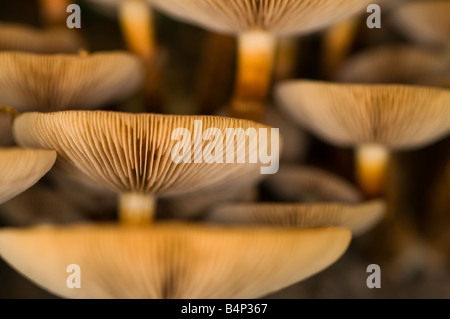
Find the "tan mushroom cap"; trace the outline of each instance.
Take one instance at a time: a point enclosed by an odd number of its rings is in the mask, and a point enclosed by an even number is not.
[[[390,45],[380,47],[362,52],[347,60],[338,72],[337,80],[341,82],[362,83],[414,83],[415,80],[427,75],[442,71],[448,68],[448,63],[441,53],[424,49],[418,47],[403,45]]]
[[[385,203],[381,200],[376,200],[366,203],[355,205],[342,204],[338,203],[321,204],[287,204],[281,203],[231,204],[220,206],[213,210],[209,218],[216,222],[237,225],[247,225],[256,227],[267,226],[290,227],[297,228],[332,226],[346,227],[352,230],[355,236],[363,234],[377,224],[382,218],[385,212]]]
[[[346,250],[351,239],[350,230],[343,228],[292,229],[272,229],[268,228],[252,229],[226,228],[164,223],[148,227],[127,227],[90,225],[67,227],[46,227],[27,229],[7,229],[0,231],[0,255],[17,270],[41,286],[62,297],[77,298],[190,298],[253,298],[262,296],[316,274],[336,261]],[[81,288],[71,289],[67,287],[67,266],[77,264],[81,271]]]
[[[33,185],[44,175],[51,169],[56,159],[56,152],[52,150],[26,149],[11,148],[6,149],[0,149],[0,204],[5,202],[24,191]]]
[[[391,16],[391,22],[397,26],[407,36],[413,40],[420,43],[432,45],[448,45],[450,36],[450,2],[446,0],[437,0],[433,1],[413,1],[399,7]]]
[[[142,65],[138,58],[130,54],[119,51],[115,52],[95,53],[91,55],[43,55],[15,52],[0,52],[0,102],[12,106],[21,112],[28,111],[52,111],[70,109],[81,109],[97,107],[125,98],[140,89],[144,76]]]
[[[298,34],[312,32],[362,11],[371,1],[365,0],[229,0],[225,1],[221,0],[149,0],[155,8],[182,20],[196,24],[216,32],[236,34],[256,29],[261,29],[280,35]]]
[[[357,203],[361,202],[363,198],[362,194],[357,188],[338,176],[320,169],[306,166],[287,165],[283,165],[276,174],[268,177],[264,182],[264,186],[272,193],[284,201],[328,202]]]
[[[66,28],[53,28],[45,30],[39,30],[31,27],[18,24],[4,23],[0,23],[0,50],[4,51],[5,50],[41,53],[74,53],[81,49],[86,49],[85,44],[78,33]]]
[[[337,84],[324,82],[300,80],[282,83],[277,90],[280,106],[306,128],[328,141],[340,146],[357,146],[363,144],[381,144],[392,149],[409,149],[421,147],[434,142],[448,134],[450,130],[450,91],[441,89],[415,86],[397,85],[373,85]]]
[[[170,196],[198,190],[235,180],[240,176],[252,173],[256,175],[261,174],[260,167],[267,166],[258,160],[253,164],[248,155],[260,152],[272,146],[274,154],[279,150],[270,144],[271,131],[268,127],[251,121],[211,116],[186,116],[147,114],[135,114],[101,111],[67,111],[51,113],[29,113],[19,116],[15,121],[13,129],[16,141],[21,145],[54,149],[58,152],[58,160],[69,173],[81,174],[101,186],[120,193],[128,192],[149,193],[164,196]],[[205,137],[205,131],[216,128],[224,137],[222,163],[217,163],[213,157],[215,150],[220,150],[220,137],[213,141],[197,139],[195,134]],[[249,143],[244,132],[248,129],[255,131],[256,136],[260,135],[260,128],[267,129],[269,138],[262,143]],[[245,150],[245,163],[227,163],[226,158],[227,149],[234,150],[235,157],[240,151]],[[187,147],[184,153],[180,150],[180,155],[191,161],[178,163],[172,159],[172,150],[183,141]],[[173,133],[176,129],[185,129],[191,136],[190,140],[172,139]],[[226,139],[226,130],[236,128],[243,130],[236,138]]]
[[[13,109],[6,107],[4,107],[0,106],[0,146],[8,146],[13,144],[14,143],[12,133],[12,124],[14,117],[18,114]]]

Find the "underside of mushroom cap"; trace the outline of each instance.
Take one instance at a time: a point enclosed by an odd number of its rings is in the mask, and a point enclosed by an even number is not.
[[[230,118],[210,116],[187,116],[148,114],[136,114],[100,111],[67,111],[51,113],[29,113],[19,116],[16,120],[13,128],[16,141],[21,145],[54,149],[58,152],[58,160],[70,175],[82,175],[101,186],[120,193],[134,192],[155,194],[161,196],[170,196],[200,190],[229,181],[236,181],[237,177],[248,174],[261,175],[261,168],[267,166],[257,158],[253,163],[254,155],[270,149],[275,158],[279,153],[278,145],[271,145],[272,131],[266,126],[250,121]],[[243,154],[244,162],[238,163],[237,154]],[[267,132],[267,139],[261,137],[260,128]],[[226,158],[232,155],[234,151],[234,161],[230,161]],[[246,132],[253,132],[251,140]]]
[[[353,203],[358,203],[362,201],[363,196],[357,188],[338,176],[323,170],[316,168],[307,166],[283,165],[276,174],[272,175],[264,181],[264,186],[272,193],[280,199],[284,201],[299,202],[330,202]]]
[[[406,36],[419,43],[437,46],[448,46],[450,35],[450,2],[446,0],[435,0],[433,1],[411,1],[399,7],[391,16],[390,22],[398,27]]]
[[[33,185],[44,175],[51,169],[56,159],[56,152],[52,150],[28,149],[11,148],[3,149],[0,148],[0,204],[5,202],[24,191]]]
[[[381,200],[375,200],[370,202],[354,205],[335,203],[301,204],[255,203],[229,204],[218,207],[212,211],[210,219],[216,222],[234,225],[247,225],[256,227],[267,226],[301,228],[331,226],[346,227],[352,230],[355,236],[363,234],[377,224],[381,219],[385,212],[385,203]]]
[[[411,84],[424,76],[444,71],[449,68],[448,63],[442,53],[424,49],[419,47],[403,45],[390,45],[372,49],[359,53],[345,62],[339,71],[336,79],[341,82],[362,83],[396,83]]]
[[[60,296],[72,298],[190,298],[253,298],[260,297],[311,276],[332,264],[346,251],[351,238],[350,230],[343,228],[292,229],[272,229],[268,228],[250,229],[211,227],[197,225],[163,224],[146,227],[124,227],[92,224],[68,227],[46,227],[26,229],[5,229],[0,231],[0,255],[13,267],[39,285]],[[69,289],[67,267],[74,264],[80,268],[81,288]]]
[[[282,83],[277,90],[280,106],[306,128],[328,141],[339,146],[357,146],[363,144],[381,144],[392,149],[408,149],[419,148],[432,143],[450,133],[450,91],[436,88],[401,85],[377,85],[339,84],[315,81],[300,80]]]
[[[67,28],[52,28],[45,30],[40,30],[27,26],[17,24],[5,23],[0,23],[0,50],[5,50],[40,53],[75,53],[81,49],[86,49],[85,43],[76,32]]]
[[[35,111],[53,111],[71,109],[84,109],[97,107],[120,100],[136,92],[142,85],[144,77],[144,71],[140,60],[131,54],[117,51],[118,52],[96,53],[89,55],[69,55],[65,54],[45,55],[16,52],[0,52],[0,102],[15,108],[20,112]]]
[[[315,31],[351,16],[365,8],[371,2],[367,0],[229,0],[225,1],[221,0],[150,0],[151,5],[179,19],[199,25],[216,32],[236,34],[255,29],[261,29],[280,35],[302,34]]]

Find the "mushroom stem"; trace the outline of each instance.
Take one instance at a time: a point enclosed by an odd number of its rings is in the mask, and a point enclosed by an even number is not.
[[[277,46],[276,59],[274,70],[274,77],[276,82],[281,81],[292,78],[298,63],[299,43],[300,43],[298,39],[288,38],[282,38],[277,41],[278,42]]]
[[[153,21],[153,14],[147,3],[141,0],[128,0],[124,1],[121,1],[119,7],[119,19],[126,43],[131,52],[135,53],[145,61],[151,60],[154,55],[156,47],[155,43]]]
[[[389,151],[385,146],[378,144],[366,144],[359,147],[356,152],[356,173],[358,182],[361,188],[368,197],[371,198],[377,197],[381,195],[384,189],[385,180],[386,178],[387,166],[389,158]]]
[[[155,212],[156,200],[152,195],[141,193],[133,192],[121,194],[119,200],[119,218],[121,223],[126,224],[148,224],[153,221]]]
[[[68,6],[71,3],[67,0],[39,0],[39,5],[42,19],[45,25],[50,26],[65,26],[66,24],[67,15],[66,11]]]
[[[358,28],[358,19],[348,19],[341,22],[330,28],[326,33],[323,40],[323,63],[324,69],[323,71],[327,77],[332,78],[349,52],[353,44]]]
[[[263,115],[266,101],[271,81],[275,54],[276,42],[274,37],[268,32],[257,30],[242,33],[239,37],[238,50],[238,66],[235,90],[230,112],[233,116],[248,119],[260,121]]]

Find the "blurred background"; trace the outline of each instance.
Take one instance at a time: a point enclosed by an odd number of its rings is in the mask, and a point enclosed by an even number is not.
[[[307,280],[266,297],[273,298],[450,298],[450,137],[420,150],[395,153],[389,167],[388,187],[385,195],[388,205],[388,216],[375,228],[361,237],[355,238],[346,254],[328,269]],[[156,37],[163,53],[164,67],[159,80],[163,84],[162,107],[150,111],[177,114],[217,114],[228,102],[233,90],[236,60],[236,42],[234,37],[214,34],[193,26],[176,21],[156,12]],[[342,74],[344,65],[359,53],[392,45],[402,45],[430,50],[441,49],[412,43],[410,36],[399,30],[392,16],[396,9],[391,0],[391,6],[380,3],[382,10],[382,29],[369,29],[366,25],[367,13],[355,19],[356,29],[343,53],[329,54],[326,40],[329,30],[287,40],[286,45],[290,58],[283,68],[282,59],[274,77],[274,83],[291,78],[302,78],[332,81],[353,80]],[[47,176],[31,189],[11,202],[0,206],[0,227],[12,226],[23,227],[45,222],[68,223],[84,220],[102,221],[115,219],[115,196],[82,189],[81,185],[59,182],[57,176]],[[353,175],[354,159],[352,150],[336,148],[301,130],[298,140],[301,150],[297,157],[284,159],[284,163],[310,165],[333,173],[350,183],[356,184]],[[110,50],[126,50],[119,24],[113,13],[92,5],[91,1],[77,1],[82,11],[82,29],[76,30],[86,39],[86,49],[91,52]],[[0,260],[0,298],[55,298],[20,275]],[[23,0],[8,1],[0,0],[0,22],[18,23],[42,28],[37,1]],[[369,264],[378,264],[381,268],[382,289],[368,289],[366,285],[367,274],[366,269]],[[258,201],[284,201],[262,184],[258,188]],[[123,105],[108,105],[107,110],[132,110],[133,100]],[[408,75],[392,79],[386,78],[380,82],[410,83]],[[161,218],[175,217],[163,211]],[[397,8],[410,1],[398,1]],[[355,75],[354,82],[363,81]],[[289,123],[289,118],[283,118],[284,123]]]

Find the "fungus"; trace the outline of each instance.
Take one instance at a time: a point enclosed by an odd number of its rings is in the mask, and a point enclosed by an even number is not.
[[[55,149],[59,155],[58,160],[66,171],[74,175],[81,175],[99,185],[120,194],[119,213],[123,222],[144,223],[152,220],[155,208],[154,196],[172,196],[195,191],[232,181],[246,174],[260,175],[264,165],[260,160],[250,161],[253,155],[271,150],[273,156],[278,156],[278,145],[270,143],[277,138],[268,130],[268,140],[261,142],[261,135],[258,129],[269,129],[264,125],[245,120],[208,116],[185,116],[146,114],[134,114],[100,111],[68,111],[51,113],[29,113],[21,115],[15,120],[13,130],[16,141],[21,145]],[[214,135],[206,138],[204,133],[218,128],[223,136]],[[174,136],[174,132],[187,132],[194,137]],[[244,131],[254,131],[253,138],[248,137]],[[243,163],[236,160],[242,153],[245,159]],[[227,135],[229,130],[237,129],[236,134]],[[229,155],[233,155],[233,162],[228,161]],[[226,162],[223,156],[227,151],[227,158]],[[180,159],[175,161],[173,153]]]
[[[1,204],[21,193],[33,185],[44,175],[51,169],[56,159],[56,152],[52,150],[30,149],[8,148],[6,149],[0,148],[0,204]]]
[[[415,149],[423,147],[432,143],[447,135],[450,131],[450,91],[440,89],[402,85],[372,85],[338,84],[314,81],[300,81],[285,82],[279,86],[277,92],[282,107],[302,125],[327,141],[341,147],[356,147],[357,173],[357,179],[366,194],[371,197],[379,195],[383,188],[387,162],[390,151]]]
[[[90,108],[97,107],[106,103],[122,99],[134,93],[141,85],[143,78],[142,66],[138,59],[132,55],[117,51],[119,52],[95,53],[91,55],[66,55],[62,54],[48,55],[14,52],[0,52],[0,101],[15,108],[20,112],[37,110],[42,111],[50,111],[79,108]]]

